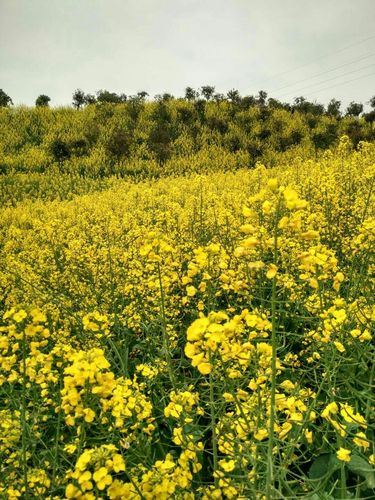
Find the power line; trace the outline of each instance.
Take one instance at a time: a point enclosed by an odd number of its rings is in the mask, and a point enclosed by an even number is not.
[[[358,62],[359,62],[375,55],[375,53],[371,53],[361,58],[353,60],[349,62],[323,72],[317,74],[297,81],[290,84],[288,84],[273,90],[270,90],[270,93],[275,92],[277,92],[284,89],[285,88],[296,85],[296,84],[316,78],[322,75],[327,74],[334,71]]]
[[[313,83],[313,84],[288,92],[285,92],[281,94],[279,94],[279,97],[289,96],[289,95],[297,93],[318,85],[318,86],[322,84],[350,74],[356,73],[359,71],[366,69],[375,65],[375,63],[372,63],[372,64],[350,71],[322,81]]]
[[[350,83],[361,79],[367,78],[371,76],[375,76],[375,73],[370,73],[372,74],[363,75],[359,77],[343,82],[333,85],[320,89],[318,89],[314,91],[312,91],[313,94],[318,93],[325,90],[329,90],[336,87]]]
[[[336,51],[331,52],[317,58],[312,59],[308,62],[302,65],[269,77],[267,79],[261,80],[260,79],[260,83],[263,83],[275,78],[279,77],[292,72],[299,70],[299,69],[307,66],[314,62],[323,58],[328,57],[335,54],[340,53],[354,46],[356,46],[366,42],[367,41],[375,38],[375,34],[371,36],[366,38],[349,45],[346,46]],[[252,85],[257,82],[253,82],[248,85]]]

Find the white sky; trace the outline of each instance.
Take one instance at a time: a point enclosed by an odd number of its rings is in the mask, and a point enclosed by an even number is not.
[[[51,96],[51,105],[68,105],[76,87],[91,93],[101,89],[130,94],[145,89],[152,96],[166,91],[181,97],[186,86],[214,85],[220,93],[236,87],[242,95],[255,94],[262,88],[272,96],[288,102],[301,95],[326,104],[332,96],[342,100],[344,105],[353,100],[367,102],[375,93],[375,0],[0,0],[0,87],[18,104],[32,105],[40,93]]]

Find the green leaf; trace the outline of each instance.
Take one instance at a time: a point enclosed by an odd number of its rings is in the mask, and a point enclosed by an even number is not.
[[[370,488],[375,488],[375,470],[366,460],[359,456],[353,455],[347,465],[348,469],[353,472],[364,478],[369,489]]]
[[[329,471],[332,475],[337,468],[337,465],[333,463],[332,458],[334,458],[334,455],[327,453],[329,454],[323,454],[317,457],[311,466],[308,474],[310,479],[316,480],[321,478],[325,476]]]

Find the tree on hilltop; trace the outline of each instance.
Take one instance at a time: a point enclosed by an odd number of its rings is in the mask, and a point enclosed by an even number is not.
[[[44,94],[42,94],[38,96],[35,102],[35,106],[40,107],[48,107],[51,100],[52,99],[48,96]]]
[[[353,101],[351,101],[346,110],[346,114],[347,116],[358,117],[363,111],[363,104],[361,103],[357,103]]]
[[[13,105],[13,102],[11,98],[1,89],[0,90],[0,107],[6,107],[10,105]]]
[[[146,91],[141,91],[137,93],[137,96],[140,101],[143,102],[145,101],[146,97],[150,96],[149,95]]]
[[[328,104],[327,109],[327,114],[335,118],[339,118],[341,115],[340,107],[342,102],[333,98]]]
[[[121,102],[122,102],[121,98],[117,93],[108,91],[109,90],[101,90],[97,91],[97,102],[100,103],[110,103],[117,104]]]
[[[80,109],[85,103],[85,96],[84,92],[80,89],[77,89],[73,94],[73,106],[78,109]]]
[[[266,91],[260,90],[258,94],[257,101],[259,105],[264,106],[266,103],[267,97],[268,95]]]
[[[373,124],[375,121],[375,96],[374,96],[369,100],[368,104],[371,106],[372,110],[369,112],[364,114],[363,116],[366,121],[367,122]]]
[[[215,91],[215,87],[213,86],[206,85],[201,87],[201,93],[203,96],[207,101],[211,100],[213,96]]]
[[[86,94],[84,97],[84,103],[87,105],[94,104],[96,103],[96,99],[94,95],[92,94]]]
[[[230,102],[237,104],[240,102],[241,98],[239,91],[235,89],[232,89],[227,92],[227,97]]]
[[[188,86],[185,90],[185,99],[189,101],[193,101],[197,98],[199,97],[199,92],[193,89],[192,87]]]

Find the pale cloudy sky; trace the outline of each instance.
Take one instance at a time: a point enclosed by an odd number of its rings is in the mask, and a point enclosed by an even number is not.
[[[130,95],[144,89],[152,96],[157,93],[169,92],[177,96],[183,95],[186,86],[214,85],[220,93],[236,87],[242,95],[255,94],[261,89],[286,102],[300,95],[325,103],[332,97],[340,98],[345,106],[351,99],[365,103],[375,92],[375,0],[0,0],[0,87],[11,96],[15,104],[33,104],[39,94],[44,93],[52,97],[51,105],[69,105],[73,90],[79,87],[90,94],[101,88]]]

